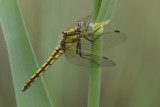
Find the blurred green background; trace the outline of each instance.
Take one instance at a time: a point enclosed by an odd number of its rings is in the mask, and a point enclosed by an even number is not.
[[[100,107],[160,107],[160,100],[159,102],[160,94],[160,88],[159,84],[160,80],[160,34],[159,30],[160,26],[160,20],[159,7],[160,1],[156,0],[151,1],[149,0],[119,0],[113,18],[111,22],[107,27],[110,29],[117,29],[122,31],[126,33],[127,37],[127,41],[119,46],[104,51],[104,55],[115,61],[117,65],[116,67],[104,68],[102,74],[101,96]],[[71,24],[81,18],[87,15],[92,11],[92,7],[93,1],[91,0],[44,0],[19,0],[20,7],[29,36],[36,56],[38,61],[39,65],[42,65],[50,55],[54,48],[58,43],[59,36],[63,30],[67,28]],[[67,61],[63,55],[47,71],[43,76],[50,96],[54,106],[57,107],[87,107],[88,79],[89,81],[89,68],[81,67],[73,65],[67,62]],[[7,48],[4,39],[3,34],[0,28],[0,66],[1,70],[0,75],[0,107],[16,107],[16,102],[14,93],[12,80],[8,57],[7,52]],[[32,89],[36,84],[36,83],[31,87]]]

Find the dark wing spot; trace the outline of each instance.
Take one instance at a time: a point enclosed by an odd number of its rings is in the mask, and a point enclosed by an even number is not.
[[[115,32],[119,33],[120,31],[119,30],[115,30]]]

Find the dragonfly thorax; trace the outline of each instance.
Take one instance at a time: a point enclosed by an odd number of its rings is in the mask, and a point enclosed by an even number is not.
[[[74,34],[69,36],[64,34],[62,34],[62,36],[60,38],[59,44],[60,44],[62,49],[64,49],[71,46],[79,39],[79,35],[78,34]]]
[[[79,28],[80,32],[86,32],[89,26],[89,24],[85,22],[81,21],[77,23],[77,28]]]

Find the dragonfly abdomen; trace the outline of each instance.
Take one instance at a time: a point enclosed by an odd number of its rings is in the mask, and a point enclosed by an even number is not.
[[[38,77],[44,73],[46,69],[47,70],[53,63],[54,61],[55,63],[55,60],[59,58],[64,52],[64,50],[59,47],[61,46],[57,46],[54,50],[51,55],[48,59],[37,71],[26,83],[23,88],[22,91],[24,91],[30,87],[33,83],[34,81],[38,79]]]

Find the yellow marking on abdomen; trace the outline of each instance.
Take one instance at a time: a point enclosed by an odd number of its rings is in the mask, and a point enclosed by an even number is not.
[[[22,90],[22,92],[29,88],[31,85],[32,83],[33,85],[33,82],[37,79],[38,79],[39,76],[43,74],[45,70],[47,70],[56,59],[60,57],[58,56],[61,56],[64,52],[65,51],[59,48],[61,47],[57,46],[54,50],[51,55],[48,59],[47,62],[44,63],[37,71],[31,78],[27,81]]]

